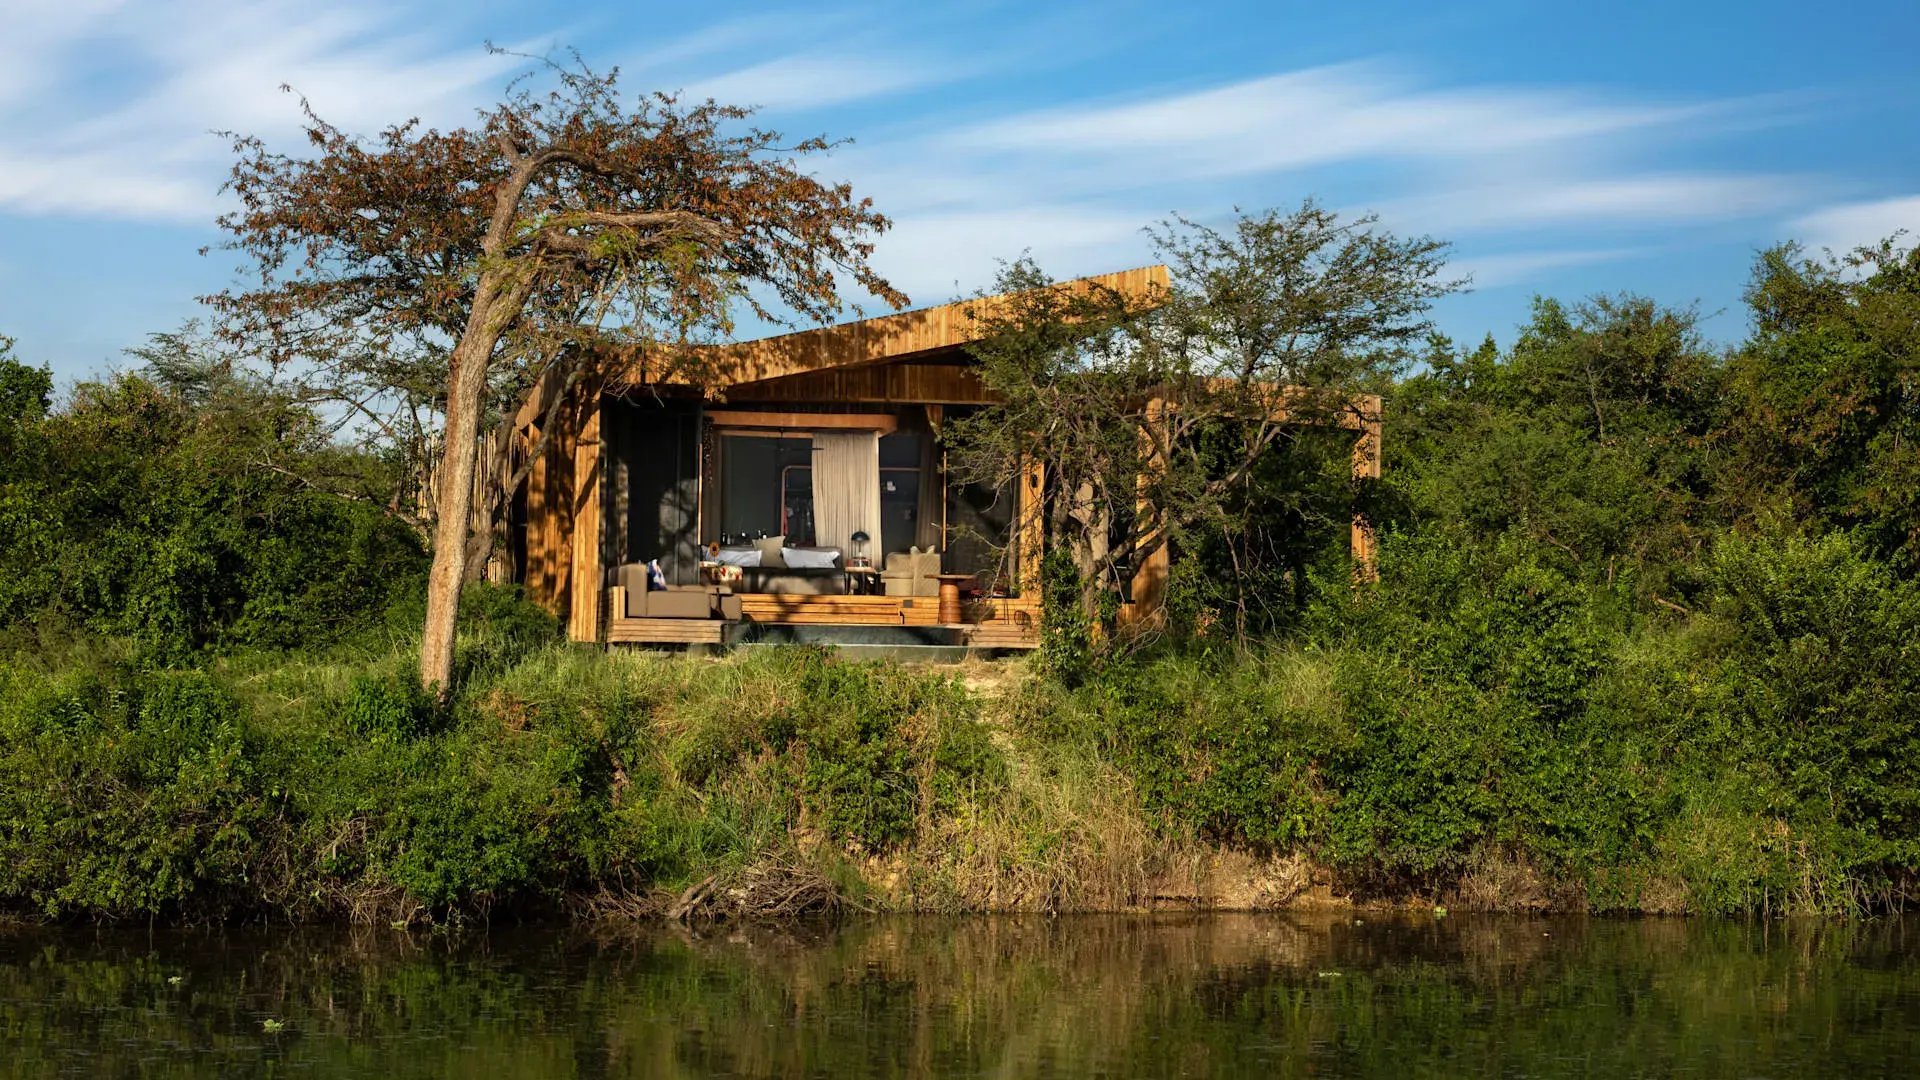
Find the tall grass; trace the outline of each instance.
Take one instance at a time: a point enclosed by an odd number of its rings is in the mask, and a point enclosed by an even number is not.
[[[135,648],[84,638],[0,664],[0,907],[38,916],[286,917],[386,921],[574,911],[773,913],[847,905],[945,911],[1125,909],[1169,897],[1257,904],[1300,893],[1484,907],[1717,912],[1868,912],[1904,905],[1919,868],[1920,593],[1834,539],[1726,540],[1712,558],[1708,608],[1686,618],[1645,619],[1526,560],[1389,542],[1375,589],[1330,589],[1298,638],[1257,647],[1174,650],[1096,667],[1070,686],[1021,661],[969,672],[854,662],[817,650],[766,648],[709,660],[583,648],[558,640],[551,622],[510,596],[481,594],[460,642],[461,691],[444,706],[418,692],[406,612],[322,653],[231,653],[196,669],[171,669]]]

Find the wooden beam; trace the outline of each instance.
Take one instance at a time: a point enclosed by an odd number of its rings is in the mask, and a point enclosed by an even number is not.
[[[732,403],[789,402],[832,402],[844,404],[994,404],[1001,399],[987,390],[969,363],[958,357],[954,363],[884,362],[854,367],[830,369],[728,387],[720,395]]]
[[[525,583],[531,599],[557,617],[566,613],[564,564],[570,560],[571,503],[565,492],[571,471],[572,417],[562,409],[532,463],[528,479]]]
[[[892,414],[872,414],[805,412],[782,412],[716,408],[709,408],[706,414],[718,428],[749,428],[807,432],[819,430],[873,430],[885,434],[898,429],[898,417]]]

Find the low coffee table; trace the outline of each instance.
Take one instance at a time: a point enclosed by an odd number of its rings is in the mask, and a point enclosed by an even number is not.
[[[974,580],[975,574],[930,574],[924,576],[939,582],[938,603],[938,621],[942,624],[954,625],[963,622],[963,613],[960,598],[960,584]]]
[[[873,595],[881,577],[881,570],[871,566],[850,566],[844,568],[848,594],[853,595]]]

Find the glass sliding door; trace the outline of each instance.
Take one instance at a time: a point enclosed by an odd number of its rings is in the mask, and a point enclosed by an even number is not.
[[[725,434],[721,436],[721,486],[719,539],[729,544],[764,536],[785,535],[790,545],[808,545],[814,542],[812,467],[812,440],[805,438],[779,438],[755,435]]]

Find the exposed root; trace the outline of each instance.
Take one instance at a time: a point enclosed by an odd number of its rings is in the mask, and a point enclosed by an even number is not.
[[[816,868],[792,859],[768,858],[731,875],[710,875],[683,891],[664,911],[670,921],[688,923],[836,916],[854,911],[869,912],[874,908],[846,894],[843,889]]]

